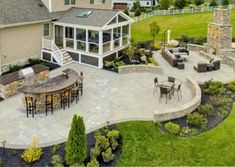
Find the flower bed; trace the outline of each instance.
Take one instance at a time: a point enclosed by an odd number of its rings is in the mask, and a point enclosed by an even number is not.
[[[159,123],[159,121],[157,124],[162,130],[168,133],[175,134],[175,129],[171,128],[173,129],[166,128],[166,125],[170,122],[175,125],[169,127],[176,127],[178,124],[180,127],[180,133],[177,135],[184,136],[190,136],[199,134],[211,129],[215,127],[225,119],[228,117],[231,111],[232,105],[235,100],[235,90],[233,89],[234,81],[228,84],[224,84],[218,81],[214,81],[210,80],[212,81],[208,81],[201,85],[202,93],[202,102],[200,106],[193,112],[184,117],[172,120]]]
[[[3,151],[3,148],[0,148],[0,166],[11,166],[23,166],[27,167],[29,166],[33,167],[50,166],[55,166],[53,165],[53,161],[52,159],[53,155],[59,155],[61,162],[63,166],[67,166],[65,163],[65,143],[61,143],[61,144],[43,148],[43,153],[40,159],[37,161],[31,164],[26,164],[28,163],[24,162],[21,156],[24,150],[20,149],[9,149],[5,148]],[[106,163],[102,160],[102,156],[97,158],[101,167],[117,166],[116,165],[122,150],[122,140],[121,135],[118,140],[118,144],[117,148],[113,151],[114,156],[112,161],[107,163]],[[85,161],[84,160],[84,164],[87,164],[90,160],[90,151],[95,145],[95,133],[97,132],[92,132],[88,134],[87,135],[87,157]],[[116,125],[111,125],[108,127],[110,130],[115,129],[116,129]],[[4,158],[3,160],[3,156],[4,154]]]

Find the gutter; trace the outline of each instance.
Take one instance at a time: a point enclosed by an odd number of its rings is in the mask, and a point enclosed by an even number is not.
[[[47,20],[42,20],[38,21],[26,22],[12,24],[2,25],[0,25],[1,30],[3,28],[5,28],[19,26],[27,25],[39,23],[48,22],[53,20],[54,19],[49,19]]]

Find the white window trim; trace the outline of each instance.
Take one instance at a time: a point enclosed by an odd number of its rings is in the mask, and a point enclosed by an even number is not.
[[[76,0],[75,1],[75,3],[74,4],[70,3],[73,1],[71,0],[69,0],[69,4],[65,4],[64,2],[64,5],[76,5]]]

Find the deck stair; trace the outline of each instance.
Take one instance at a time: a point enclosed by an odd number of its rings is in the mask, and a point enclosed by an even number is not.
[[[69,53],[65,50],[61,50],[61,51],[63,54],[63,65],[65,65],[71,63],[73,60]]]

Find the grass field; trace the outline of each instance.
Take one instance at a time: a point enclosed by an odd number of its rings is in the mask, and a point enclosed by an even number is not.
[[[192,166],[211,166],[215,165],[224,166],[235,165],[235,129],[234,131],[235,123],[235,105],[234,103],[233,111],[229,117],[222,123],[217,127],[209,131],[197,136],[186,138],[182,138],[173,136],[162,132],[155,126],[153,122],[130,122],[118,124],[118,128],[123,136],[123,150],[117,166],[160,166],[162,165],[171,166],[175,165],[180,166],[194,165]]]
[[[212,21],[212,13],[200,13],[196,14],[187,14],[183,15],[165,16],[157,16],[151,17],[148,19],[132,24],[132,37],[137,41],[142,41],[151,40],[152,38],[149,34],[149,24],[153,21],[157,21],[161,29],[160,33],[158,34],[157,39],[161,39],[162,33],[168,28],[172,29],[171,30],[171,36],[173,39],[178,38],[183,34],[184,34],[191,37],[200,37],[198,36],[206,37],[207,33],[207,28],[208,22]],[[235,11],[234,9],[231,13],[231,19],[233,27],[235,28]],[[235,31],[233,31],[233,37],[235,37]]]

